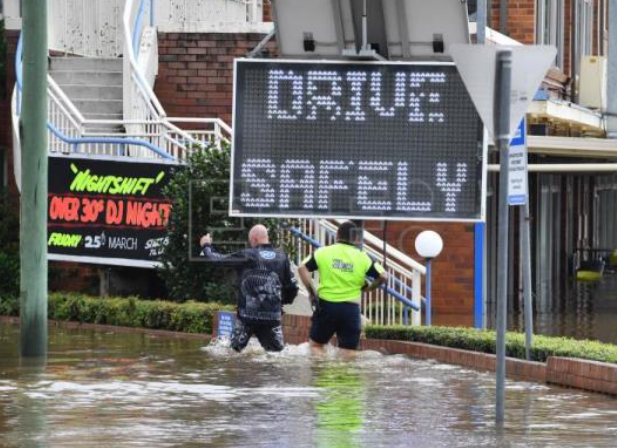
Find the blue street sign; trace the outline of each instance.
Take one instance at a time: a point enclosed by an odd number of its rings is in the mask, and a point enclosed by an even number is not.
[[[235,320],[236,318],[235,313],[226,311],[218,311],[218,319],[217,338],[225,338],[230,339],[235,326]]]
[[[510,144],[510,149],[508,157],[508,205],[515,206],[525,205],[528,199],[528,179],[527,156],[526,127],[526,121],[524,118],[520,124],[515,135]]]

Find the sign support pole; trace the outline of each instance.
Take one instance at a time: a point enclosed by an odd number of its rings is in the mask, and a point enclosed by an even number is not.
[[[22,113],[20,123],[20,133],[22,144],[22,180],[20,233],[21,285],[20,302],[21,324],[20,350],[23,357],[45,356],[47,352],[47,308],[48,304],[47,277],[47,209],[48,177],[47,100],[47,0],[23,0],[23,22],[24,44]]]
[[[525,355],[527,360],[530,360],[530,351],[533,341],[533,329],[532,290],[531,263],[530,232],[530,221],[529,196],[524,206],[520,211],[522,238],[522,265],[523,281],[524,303],[525,337]]]
[[[498,234],[498,279],[497,302],[496,379],[496,424],[503,424],[505,417],[505,398],[506,348],[507,302],[508,268],[508,226],[509,216],[508,193],[508,166],[509,162],[508,153],[510,141],[510,106],[512,59],[512,52],[507,50],[497,52],[497,62],[495,102],[495,138],[500,155],[499,215]]]

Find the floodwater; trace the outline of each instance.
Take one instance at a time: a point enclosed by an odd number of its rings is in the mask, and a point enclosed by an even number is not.
[[[572,337],[576,339],[591,339],[609,343],[617,344],[617,273],[607,273],[601,282],[582,282],[570,281],[563,283],[548,284],[536,289],[534,296],[534,326],[536,334]],[[522,297],[509,297],[510,308],[508,328],[511,330],[524,331],[524,318],[522,302]],[[493,303],[489,303],[488,312],[488,325],[493,329],[495,308]]]
[[[202,342],[163,338],[137,334],[119,334],[81,330],[51,329],[49,357],[45,366],[25,365],[17,359],[18,327],[4,324],[0,330],[0,447],[323,447],[331,448],[344,447],[612,447],[617,446],[617,400],[610,397],[530,383],[507,381],[507,426],[500,432],[494,426],[494,375],[442,364],[370,352],[361,352],[356,360],[340,360],[333,348],[322,358],[309,357],[307,345],[287,347],[282,354],[266,354],[254,345],[239,356],[221,344],[202,348]]]

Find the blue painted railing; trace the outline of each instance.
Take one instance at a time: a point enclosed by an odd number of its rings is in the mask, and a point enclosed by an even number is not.
[[[135,25],[133,29],[132,41],[133,49],[134,54],[137,55],[138,51],[139,51],[140,41],[146,7],[146,4],[149,3],[150,9],[150,13],[149,18],[150,22],[150,26],[154,26],[154,4],[153,0],[141,0],[136,17],[135,21]]]
[[[380,286],[385,292],[393,297],[404,305],[416,311],[420,311],[420,307],[419,307],[407,298],[393,289],[385,285]],[[315,248],[321,247],[320,243],[316,240],[309,236],[305,234],[298,229],[290,226],[287,229],[293,236],[306,242]],[[408,288],[405,284],[405,285],[411,293],[411,288]]]

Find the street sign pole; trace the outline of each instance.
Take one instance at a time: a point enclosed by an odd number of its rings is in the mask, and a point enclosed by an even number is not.
[[[532,292],[531,263],[530,230],[530,216],[529,197],[524,206],[520,211],[522,240],[522,261],[521,261],[523,277],[524,309],[525,335],[525,351],[526,359],[530,361],[530,351],[533,341],[533,331]]]
[[[508,250],[508,206],[513,205],[524,205],[527,201],[526,152],[519,141],[515,143],[514,151],[510,151],[510,135],[514,134],[545,75],[555,58],[557,48],[544,46],[519,46],[511,47],[488,45],[451,45],[450,51],[472,100],[500,153],[499,207],[497,270],[497,284],[496,409],[496,420],[498,425],[504,424],[505,398],[506,349],[505,340],[507,321]],[[531,296],[528,204],[526,210],[527,221],[523,231],[526,287],[526,307],[527,347],[531,344],[529,333],[534,329],[531,320]],[[520,134],[524,138],[524,124],[522,124]]]
[[[526,120],[522,119],[516,136],[511,140],[509,149],[508,200],[510,206],[520,206],[519,214],[520,218],[519,227],[521,238],[521,250],[520,265],[523,278],[524,312],[525,330],[525,349],[526,359],[529,360],[533,334],[532,291],[531,281],[530,224],[528,174],[527,164],[528,160]]]
[[[505,385],[506,363],[506,336],[507,302],[508,268],[508,223],[509,219],[508,188],[508,176],[510,133],[510,105],[512,62],[512,53],[509,49],[497,52],[496,82],[495,87],[495,139],[500,155],[500,168],[498,242],[498,276],[497,309],[496,369],[496,420],[497,424],[503,424],[505,417]]]

